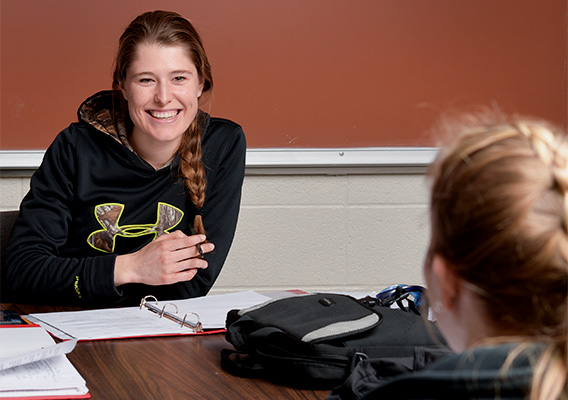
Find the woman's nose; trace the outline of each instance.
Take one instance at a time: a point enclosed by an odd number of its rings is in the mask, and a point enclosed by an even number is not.
[[[155,101],[157,103],[163,105],[168,104],[172,99],[172,93],[168,85],[164,83],[160,83],[156,86]]]

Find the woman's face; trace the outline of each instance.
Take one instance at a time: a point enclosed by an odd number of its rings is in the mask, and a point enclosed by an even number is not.
[[[133,62],[128,68],[125,81],[121,84],[121,90],[128,103],[129,114],[134,126],[132,134],[136,142],[145,146],[150,146],[146,150],[150,149],[154,146],[166,145],[176,149],[181,141],[182,136],[196,116],[198,109],[198,100],[202,93],[203,85],[193,62],[183,47],[178,45],[164,46],[152,43],[144,43],[138,46]]]

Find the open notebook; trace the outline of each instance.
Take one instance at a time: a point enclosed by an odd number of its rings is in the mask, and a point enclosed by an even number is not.
[[[161,302],[150,296],[144,299],[145,304],[140,307],[130,307],[44,313],[36,313],[25,316],[26,319],[43,327],[56,337],[63,340],[74,339],[81,341],[91,340],[174,335],[182,335],[216,333],[224,331],[227,313],[231,310],[245,308],[268,301],[270,297],[251,291],[217,295],[211,295],[190,299]]]

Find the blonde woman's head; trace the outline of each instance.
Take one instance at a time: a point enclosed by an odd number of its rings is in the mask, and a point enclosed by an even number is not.
[[[475,290],[488,322],[499,335],[555,343],[556,360],[566,361],[566,351],[568,291],[568,140],[565,134],[545,122],[526,119],[509,119],[493,116],[468,117],[444,125],[447,138],[429,172],[432,182],[431,205],[431,242],[427,260],[431,260],[436,256],[443,258],[454,274]],[[427,261],[425,268],[431,267]],[[566,368],[562,374],[566,378]]]

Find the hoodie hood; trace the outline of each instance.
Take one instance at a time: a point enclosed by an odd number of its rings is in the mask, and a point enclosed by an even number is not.
[[[78,118],[83,121],[89,124],[98,130],[110,136],[131,150],[133,150],[128,142],[126,124],[123,116],[125,115],[122,108],[124,99],[114,94],[112,90],[105,90],[97,93],[85,100],[78,109]]]

